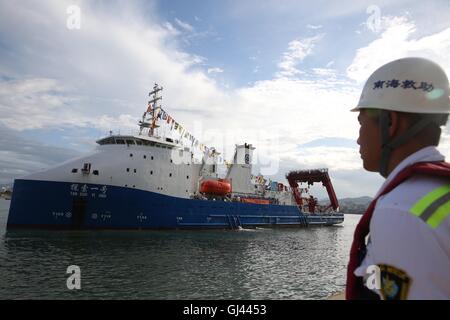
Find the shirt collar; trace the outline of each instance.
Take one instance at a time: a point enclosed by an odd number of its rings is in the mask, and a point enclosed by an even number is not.
[[[391,173],[390,173],[380,189],[377,193],[377,196],[383,190],[385,186],[391,182],[398,173],[408,166],[418,162],[439,161],[444,161],[445,159],[444,155],[441,154],[435,146],[430,146],[423,148],[414,153],[410,155],[399,163]]]

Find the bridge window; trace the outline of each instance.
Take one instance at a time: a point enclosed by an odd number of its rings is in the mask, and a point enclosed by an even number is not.
[[[116,139],[116,143],[119,144],[125,144],[125,141],[122,139]]]
[[[99,171],[97,170],[93,170],[93,174],[95,175],[99,175]]]
[[[71,172],[73,173],[77,173],[78,171],[78,169],[77,168],[73,168]]]
[[[99,141],[98,143],[102,145],[109,144],[115,144],[115,142],[114,138],[109,137]]]
[[[126,143],[129,144],[133,144],[134,146],[134,143],[135,145],[134,140],[126,140]]]

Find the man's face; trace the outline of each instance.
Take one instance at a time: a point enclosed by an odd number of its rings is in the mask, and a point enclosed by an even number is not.
[[[360,148],[359,152],[363,161],[363,166],[367,171],[378,172],[379,168],[380,159],[381,153],[381,147],[379,127],[378,122],[375,118],[371,111],[365,109],[361,109],[358,118],[360,125],[359,136],[357,142]]]

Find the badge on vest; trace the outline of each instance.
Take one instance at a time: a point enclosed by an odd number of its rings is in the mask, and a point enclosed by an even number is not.
[[[380,269],[381,283],[381,287],[380,291],[382,295],[384,300],[403,300],[407,299],[410,286],[412,281],[406,272],[389,265],[378,265]]]

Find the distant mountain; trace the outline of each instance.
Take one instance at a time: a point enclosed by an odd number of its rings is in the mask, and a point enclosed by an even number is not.
[[[339,199],[340,212],[344,213],[355,214],[363,214],[366,210],[372,200],[372,198],[367,196],[362,196],[364,197],[351,198],[347,198]]]
[[[372,198],[367,196],[351,198],[346,198],[338,199],[340,210],[340,212],[344,213],[353,214],[363,214],[369,205],[372,200]],[[329,199],[324,199],[319,201],[319,203],[323,204],[327,204],[329,203]]]
[[[370,203],[371,200],[374,199],[368,196],[362,196],[364,197],[350,198],[345,198],[339,199],[339,203],[350,203],[358,205],[364,205]]]

